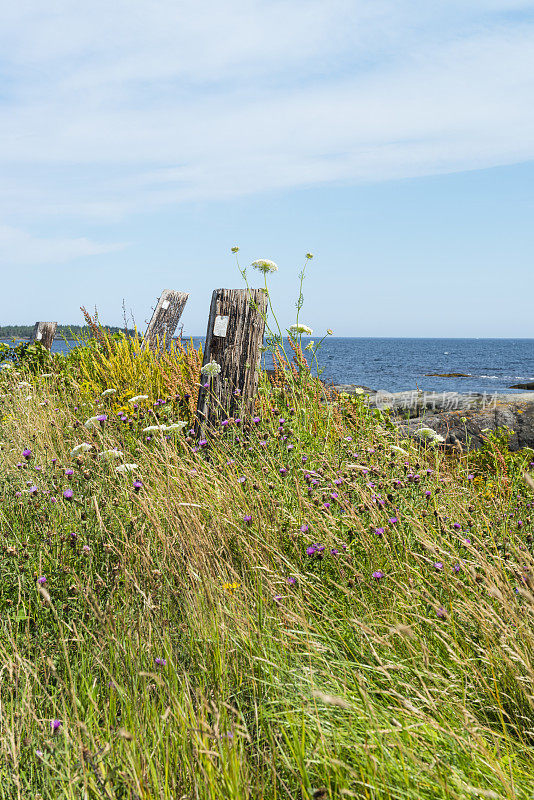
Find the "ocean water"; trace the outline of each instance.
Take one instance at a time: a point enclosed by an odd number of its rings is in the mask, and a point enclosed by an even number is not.
[[[318,353],[319,366],[323,369],[322,378],[335,384],[361,384],[377,390],[396,391],[420,389],[430,391],[456,391],[468,393],[514,392],[508,387],[517,382],[534,381],[534,339],[487,339],[355,338],[327,337]],[[469,377],[459,378],[428,377],[428,373],[446,373],[465,372]],[[64,351],[68,346],[62,341],[55,341],[53,351]],[[202,337],[192,337],[195,344],[203,341]],[[303,338],[303,344],[309,341]]]

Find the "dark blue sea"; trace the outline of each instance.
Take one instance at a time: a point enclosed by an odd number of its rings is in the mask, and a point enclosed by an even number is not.
[[[508,392],[513,383],[534,381],[534,339],[491,339],[349,338],[327,337],[318,353],[319,366],[323,369],[322,378],[335,384],[360,384],[375,389],[390,391],[414,390],[475,392],[482,393]],[[452,373],[465,373],[469,377],[457,378],[430,377],[427,373]],[[69,346],[61,341],[55,341],[52,351],[63,351]],[[202,341],[202,337],[192,337],[195,345]],[[308,340],[303,338],[303,347]]]

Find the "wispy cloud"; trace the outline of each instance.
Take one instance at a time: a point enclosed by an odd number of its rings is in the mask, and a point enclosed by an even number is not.
[[[519,0],[463,0],[411,2],[402,0],[233,0],[129,2],[79,4],[73,0],[59,0],[45,7],[36,0],[27,0],[6,12],[0,38],[4,87],[0,104],[0,162],[7,176],[0,190],[0,213],[10,224],[25,225],[38,215],[67,215],[81,219],[116,219],[142,209],[187,201],[335,182],[377,181],[508,164],[534,158],[534,42],[533,3]],[[83,239],[71,241],[71,248],[98,247]]]
[[[42,265],[64,263],[79,258],[113,252],[124,248],[126,244],[103,244],[95,242],[83,237],[77,238],[49,238],[34,236],[22,230],[7,226],[0,226],[0,262],[7,266]]]

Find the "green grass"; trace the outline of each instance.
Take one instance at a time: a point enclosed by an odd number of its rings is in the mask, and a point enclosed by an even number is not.
[[[192,354],[173,354],[173,386],[165,385],[159,358],[129,358],[124,342],[109,353],[91,347],[54,364],[51,376],[25,371],[1,374],[0,559],[0,798],[99,798],[368,798],[532,798],[534,791],[533,494],[522,478],[533,453],[508,454],[501,437],[490,439],[483,455],[458,457],[403,441],[386,415],[369,410],[362,399],[324,398],[315,380],[285,391],[262,381],[256,409],[260,420],[222,426],[202,448],[187,431],[153,433],[148,442],[143,427],[190,418]],[[121,381],[119,396],[100,397],[111,373]],[[103,412],[109,415],[103,426],[84,429],[85,419]],[[107,461],[96,454],[117,447],[125,456]],[[92,450],[73,458],[71,448],[85,440]],[[134,472],[118,474],[114,467],[123,462],[138,465]],[[149,394],[135,410],[126,395]],[[128,408],[125,423],[116,415],[120,407]],[[157,390],[167,401],[154,407]]]

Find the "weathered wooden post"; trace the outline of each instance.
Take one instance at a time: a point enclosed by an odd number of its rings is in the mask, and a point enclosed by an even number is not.
[[[35,323],[33,331],[30,338],[30,344],[33,343],[38,342],[45,348],[50,351],[56,332],[58,324],[57,322],[51,322],[39,321]]]
[[[264,332],[267,301],[264,291],[260,289],[218,289],[213,292],[203,356],[203,369],[212,361],[220,367],[220,372],[210,377],[205,371],[200,377],[201,386],[197,406],[197,430],[202,431],[219,420],[252,412],[258,383],[260,358]]]
[[[150,348],[157,348],[158,342],[170,341],[175,332],[177,326],[186,304],[189,294],[172,290],[164,290],[159,299],[151,319],[144,336],[144,340]]]

